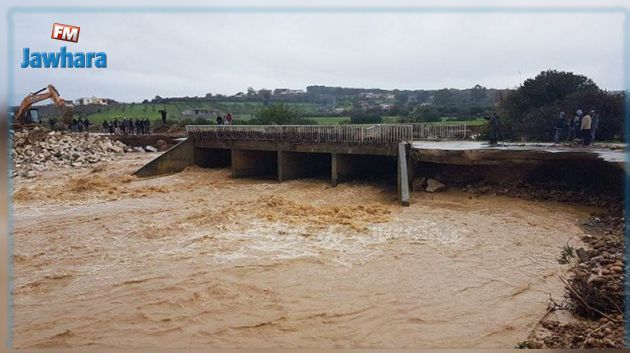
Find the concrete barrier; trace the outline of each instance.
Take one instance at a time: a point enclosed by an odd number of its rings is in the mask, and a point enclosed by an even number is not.
[[[187,167],[195,164],[195,148],[191,140],[186,139],[171,148],[147,164],[136,171],[133,175],[140,177],[147,177],[173,173],[179,172],[183,170]]]

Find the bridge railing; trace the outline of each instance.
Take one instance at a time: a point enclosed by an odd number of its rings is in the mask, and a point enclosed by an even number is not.
[[[411,124],[413,127],[413,136],[414,140],[438,139],[457,140],[462,140],[467,138],[467,127],[466,123],[421,123],[419,124]]]
[[[217,125],[186,125],[187,134],[196,142],[220,140],[278,141],[283,142],[334,142],[363,143],[367,142],[376,143],[394,143],[413,140],[413,126],[408,124],[379,124],[375,125]]]

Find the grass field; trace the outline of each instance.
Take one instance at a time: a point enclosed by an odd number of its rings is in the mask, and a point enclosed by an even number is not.
[[[87,116],[93,124],[99,124],[106,120],[112,121],[115,118],[122,119],[122,117],[133,118],[148,118],[152,121],[156,121],[160,119],[160,115],[159,110],[166,110],[168,119],[174,121],[181,119],[183,111],[194,108],[211,109],[218,110],[222,116],[229,111],[233,116],[235,121],[245,122],[255,116],[256,112],[265,106],[259,102],[219,102],[192,104],[192,103],[177,102],[175,103],[162,104],[146,103],[126,103],[109,106],[100,107],[97,112],[87,115]],[[350,116],[313,116],[315,117],[305,117],[320,125],[334,125],[350,123]],[[289,106],[302,114],[311,115],[317,111],[317,105],[312,103],[287,103]],[[464,120],[453,117],[442,117],[440,122],[447,123],[451,123],[464,122],[471,126],[478,126],[483,125],[487,122],[482,118],[478,118],[471,120]],[[383,116],[383,123],[388,124],[400,122],[400,116]],[[209,118],[214,120],[214,116]]]
[[[344,123],[350,123],[350,117],[344,116],[336,116],[334,117],[307,117],[307,119],[315,121],[317,124],[322,125],[336,125]]]
[[[182,112],[191,108],[213,109],[217,110],[223,115],[230,112],[236,120],[247,120],[252,118],[255,113],[263,107],[263,104],[258,102],[218,102],[214,103],[201,103],[197,104],[185,103],[172,103],[164,104],[142,103],[125,103],[99,108],[99,111],[86,116],[94,123],[100,123],[104,120],[112,120],[115,118],[121,119],[122,117],[133,118],[148,118],[152,121],[160,119],[160,115],[159,110],[166,110],[168,119],[171,120],[176,120],[182,117]],[[309,103],[286,103],[292,108],[302,113],[313,114],[317,109],[317,105]]]
[[[468,124],[466,125],[474,126],[478,126],[486,124],[487,122],[488,121],[483,118],[477,118],[470,120],[463,120],[459,118],[451,117],[442,117],[440,122],[449,123],[460,123],[462,122]]]

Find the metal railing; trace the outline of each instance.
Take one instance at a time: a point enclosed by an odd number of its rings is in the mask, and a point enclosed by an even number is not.
[[[374,143],[394,143],[413,140],[413,126],[409,124],[380,124],[376,125],[217,125],[190,125],[186,126],[187,133],[195,143],[206,141],[229,140],[268,141],[291,142],[321,142]]]
[[[466,123],[421,123],[419,124],[412,124],[413,128],[413,136],[414,140],[435,139],[460,140],[467,138],[467,127]]]

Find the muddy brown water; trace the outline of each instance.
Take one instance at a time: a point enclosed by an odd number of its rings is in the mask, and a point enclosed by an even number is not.
[[[39,179],[15,181],[14,226],[14,321],[13,341],[15,347],[268,347],[281,348],[338,347],[357,348],[484,347],[511,347],[523,340],[545,312],[549,295],[561,299],[563,291],[558,277],[568,269],[556,261],[563,244],[578,244],[583,231],[578,225],[592,210],[581,207],[490,196],[473,197],[456,190],[438,194],[414,193],[411,208],[398,207],[393,188],[359,181],[330,188],[323,179],[280,182],[229,178],[229,171],[194,168],[170,176],[140,180],[123,177],[153,156],[130,154],[99,172],[65,170],[49,171]],[[76,187],[89,182],[90,187]]]

